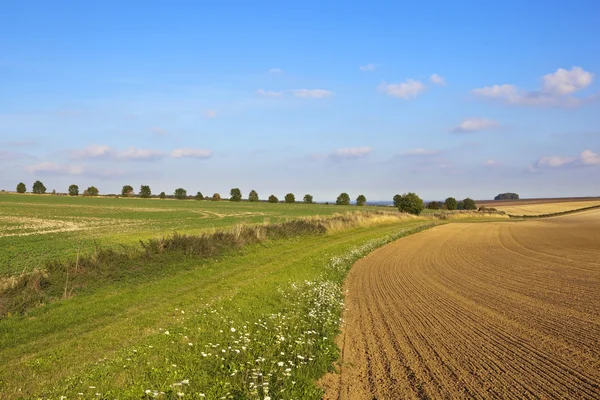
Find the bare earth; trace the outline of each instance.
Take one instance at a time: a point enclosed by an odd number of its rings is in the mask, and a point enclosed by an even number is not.
[[[400,240],[378,250],[356,263],[348,277],[344,328],[339,342],[342,353],[338,374],[329,374],[321,382],[326,391],[325,399],[492,398],[561,398],[600,399],[600,209],[561,217],[513,223],[453,224],[438,227]]]

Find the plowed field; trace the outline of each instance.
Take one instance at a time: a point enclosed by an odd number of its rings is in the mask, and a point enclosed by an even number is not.
[[[327,376],[323,381],[328,399],[483,398],[559,398],[600,399],[600,211],[595,210],[567,216],[518,223],[452,224],[438,227],[397,241],[374,252],[354,265],[347,280],[345,323],[339,344],[342,349],[340,373]]]

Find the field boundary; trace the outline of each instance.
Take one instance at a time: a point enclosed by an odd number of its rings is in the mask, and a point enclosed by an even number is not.
[[[527,219],[542,218],[546,218],[570,214],[587,211],[596,209],[600,209],[600,205],[593,206],[576,209],[552,213],[533,215],[522,215],[506,214],[511,218]]]

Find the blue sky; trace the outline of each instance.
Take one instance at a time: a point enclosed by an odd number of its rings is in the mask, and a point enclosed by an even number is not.
[[[557,1],[449,2],[421,2],[223,1],[214,3],[193,1],[3,1],[0,20],[0,188],[13,191],[17,183],[41,179],[49,189],[66,192],[68,185],[97,186],[102,193],[118,193],[123,185],[149,184],[155,193],[183,187],[192,193],[227,195],[232,187],[240,187],[245,195],[254,188],[262,198],[293,192],[298,198],[309,192],[322,201],[334,199],[342,190],[354,198],[362,193],[370,200],[390,200],[394,194],[415,191],[425,199],[464,198],[488,199],[503,191],[516,191],[523,197],[600,196],[600,101],[599,2],[591,1],[561,2]]]

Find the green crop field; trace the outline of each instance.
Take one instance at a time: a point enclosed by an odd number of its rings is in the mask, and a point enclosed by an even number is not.
[[[230,228],[237,224],[258,224],[266,222],[277,222],[292,218],[329,215],[357,210],[356,206],[341,206],[314,204],[256,203],[244,202],[179,200],[167,199],[97,198],[4,194],[0,196],[0,275],[12,274],[42,266],[47,260],[62,259],[75,255],[79,249],[82,253],[89,252],[95,245],[112,246],[136,244],[138,240],[161,236],[175,231],[189,233],[195,233]]]

